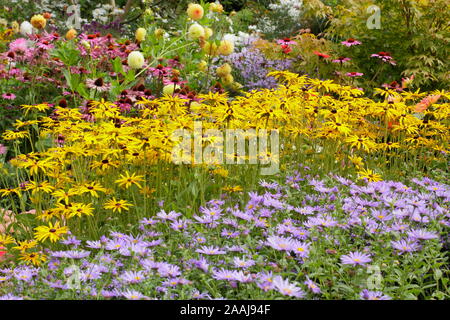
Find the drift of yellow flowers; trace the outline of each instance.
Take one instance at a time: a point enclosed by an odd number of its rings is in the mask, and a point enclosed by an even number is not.
[[[330,162],[344,163],[349,167],[353,167],[362,180],[377,181],[383,178],[377,173],[377,167],[414,160],[417,165],[425,166],[446,163],[449,151],[450,119],[450,93],[445,91],[415,94],[385,89],[376,90],[385,100],[375,101],[363,96],[362,90],[337,84],[330,80],[323,81],[283,71],[275,71],[268,74],[281,82],[277,89],[252,91],[231,99],[224,93],[211,92],[198,95],[199,101],[193,102],[172,94],[180,86],[168,85],[164,90],[166,95],[156,100],[140,100],[135,113],[121,114],[117,106],[105,100],[92,101],[90,111],[95,121],[85,119],[78,108],[66,108],[56,107],[52,117],[42,117],[32,121],[19,121],[15,126],[21,130],[7,130],[2,137],[9,140],[31,139],[30,131],[39,128],[40,136],[53,142],[63,135],[65,144],[15,157],[9,162],[30,179],[23,185],[0,190],[1,197],[31,197],[39,206],[36,213],[38,218],[49,224],[35,228],[35,240],[55,242],[76,226],[79,219],[87,219],[96,225],[103,225],[110,217],[105,211],[137,213],[141,209],[122,199],[126,195],[152,194],[154,190],[160,191],[158,183],[172,171],[172,152],[177,142],[170,137],[176,129],[192,129],[195,121],[202,121],[204,128],[222,130],[226,129],[259,130],[278,130],[285,150],[306,150],[303,160],[328,157]],[[428,95],[440,95],[440,100],[431,100],[420,114],[415,111],[415,104]],[[228,175],[227,168],[219,165],[207,169],[220,176]],[[227,188],[227,192],[240,192],[238,186]],[[230,68],[222,66],[223,74],[229,74]],[[293,157],[292,153],[284,152],[280,157]],[[35,111],[38,109],[27,106],[26,110]],[[129,218],[121,214],[118,218]],[[207,139],[201,143],[207,145]],[[250,157],[244,156],[246,162]]]

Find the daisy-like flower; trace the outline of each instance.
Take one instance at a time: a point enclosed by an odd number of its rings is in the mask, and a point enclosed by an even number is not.
[[[345,46],[349,47],[357,45],[360,45],[361,43],[362,42],[355,40],[357,39],[351,38],[350,38],[346,40],[341,42],[341,44],[345,45]]]
[[[409,232],[408,231],[408,236],[413,239],[424,240],[436,239],[439,237],[436,233],[428,231],[424,229],[414,229]]]
[[[141,300],[145,299],[145,300],[149,299],[148,297],[135,290],[132,290],[128,289],[126,290],[121,292],[122,296],[129,300]]]
[[[380,52],[376,54],[372,54],[371,57],[379,58],[380,59],[384,62],[388,62],[392,64],[392,65],[396,65],[396,63],[393,59],[389,52]]]
[[[129,207],[134,206],[130,203],[129,203],[125,200],[116,200],[114,196],[113,198],[107,201],[104,206],[105,209],[110,209],[114,211],[112,212],[118,211],[119,213],[123,210],[129,211]]]
[[[36,231],[34,235],[36,240],[42,242],[46,240],[46,239],[50,239],[51,242],[55,242],[59,240],[60,240],[61,236],[67,233],[68,233],[69,230],[67,226],[60,226],[59,222],[56,222],[54,225],[50,222],[48,226],[40,226],[34,229],[36,230]]]
[[[369,255],[356,251],[357,252],[352,252],[347,255],[345,255],[341,256],[341,262],[342,264],[359,265],[363,265],[373,260],[369,257]]]
[[[382,292],[376,291],[370,291],[366,289],[364,289],[360,294],[361,299],[366,300],[391,300],[391,297],[388,296],[383,294]]]
[[[140,189],[143,187],[139,184],[139,182],[143,182],[144,180],[142,175],[135,175],[135,173],[134,173],[130,176],[129,172],[127,171],[126,170],[125,175],[120,175],[121,178],[114,181],[121,187],[125,187],[125,189],[128,189],[130,186],[135,185]]]
[[[240,259],[242,258],[236,257],[233,260],[233,264],[238,268],[243,268],[245,269],[250,267],[254,265],[255,265],[255,261],[250,259],[251,260]]]
[[[418,244],[409,240],[405,240],[403,239],[404,240],[395,241],[391,241],[391,247],[399,251],[400,253],[417,251],[419,248]]]
[[[297,43],[293,40],[289,38],[282,38],[284,39],[280,39],[276,41],[278,44],[283,45],[288,45],[295,44]]]
[[[86,80],[86,84],[88,88],[97,90],[99,92],[105,92],[110,90],[111,86],[111,84],[108,84],[104,82],[103,78],[100,78],[96,79],[88,79]]]
[[[294,249],[293,244],[294,246],[293,239],[291,238],[287,238],[276,236],[271,236],[267,238],[266,244],[271,247],[277,250],[284,251],[290,251]]]
[[[134,284],[135,283],[139,283],[145,280],[146,278],[143,271],[125,271],[119,278],[121,279],[120,280],[126,283]]]
[[[7,100],[14,100],[16,97],[17,96],[12,93],[4,93],[3,95],[2,93],[2,98],[6,99]]]
[[[363,76],[365,74],[358,72],[349,72],[345,74],[348,76],[351,77]]]
[[[321,292],[320,288],[318,287],[316,283],[313,282],[313,281],[308,278],[307,279],[304,283],[312,292],[317,294]]]
[[[221,280],[234,281],[236,280],[236,271],[227,270],[222,268],[223,269],[218,270],[214,270],[212,273],[212,277],[217,280]]]
[[[226,254],[226,251],[223,250],[218,247],[210,246],[202,246],[201,248],[196,250],[196,252],[209,255],[215,255]]]
[[[346,57],[340,57],[334,60],[331,61],[334,63],[338,63],[342,64],[351,60],[350,58]]]
[[[300,288],[299,288],[293,284],[289,283],[289,281],[288,280],[284,280],[281,276],[278,276],[274,277],[273,282],[275,289],[285,296],[289,296],[298,298],[302,298],[305,296],[305,292]]]

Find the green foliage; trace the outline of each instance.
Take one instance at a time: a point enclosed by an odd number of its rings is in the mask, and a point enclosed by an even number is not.
[[[327,32],[328,36],[336,41],[342,41],[349,37],[356,38],[364,44],[352,51],[359,70],[367,75],[374,75],[377,71],[376,63],[370,55],[381,51],[390,52],[397,64],[395,67],[389,67],[378,80],[378,84],[394,81],[399,81],[401,77],[415,76],[413,87],[420,87],[425,90],[448,87],[450,83],[449,68],[450,10],[448,1],[444,0],[427,1],[389,0],[375,2],[381,11],[381,29],[368,29],[366,22],[372,14],[366,10],[374,1],[356,1],[344,0],[341,5],[336,6]]]

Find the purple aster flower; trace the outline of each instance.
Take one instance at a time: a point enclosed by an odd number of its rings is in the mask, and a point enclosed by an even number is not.
[[[223,250],[218,247],[210,246],[202,246],[201,248],[196,250],[196,252],[209,255],[215,255],[226,254],[226,251]]]
[[[153,225],[157,223],[158,223],[158,221],[154,219],[150,218],[145,218],[143,219],[139,222],[140,224],[145,226],[148,225]]]
[[[424,229],[414,229],[409,232],[408,231],[408,236],[413,239],[424,240],[426,240],[435,239],[439,237],[439,235],[433,232],[428,231]]]
[[[181,272],[179,267],[178,266],[167,263],[163,263],[165,264],[161,264],[158,268],[158,272],[161,277],[177,277],[181,275]]]
[[[170,211],[169,213],[166,213],[165,210],[161,210],[161,211],[157,213],[157,217],[163,220],[170,220],[175,221],[180,215],[181,217],[181,213],[178,213],[174,211]]]
[[[235,267],[239,268],[243,268],[245,269],[255,265],[255,261],[250,259],[251,260],[240,259],[242,258],[236,257],[233,259],[233,263]]]
[[[82,259],[87,257],[91,254],[90,253],[89,251],[81,250],[72,250],[70,251],[66,251],[64,256],[65,258],[74,259]]]
[[[318,287],[316,283],[315,283],[311,280],[308,278],[307,279],[304,283],[313,293],[319,294],[321,291],[319,287]]]
[[[299,257],[304,258],[308,257],[309,253],[309,248],[310,244],[298,241],[299,240],[293,240],[292,243],[292,247],[291,247],[295,254]]]
[[[122,281],[126,283],[134,284],[135,283],[139,283],[145,280],[147,278],[146,277],[143,271],[126,271],[118,278]]]
[[[192,293],[192,294],[191,298],[194,299],[211,299],[211,296],[207,293],[204,292],[202,293],[196,289],[194,289]]]
[[[87,245],[85,246],[88,248],[97,249],[101,249],[103,245],[102,244],[100,241],[86,241]]]
[[[219,270],[213,270],[212,275],[213,278],[217,280],[221,280],[234,281],[236,280],[235,275],[236,277],[235,271],[229,270],[227,270],[222,268]]]
[[[34,274],[33,273],[33,272],[27,269],[19,269],[18,271],[17,269],[14,275],[15,278],[22,281],[29,282],[32,280]]]
[[[419,245],[415,242],[408,240],[406,240],[402,239],[404,240],[395,241],[391,241],[391,244],[393,248],[399,251],[400,251],[400,253],[417,251],[419,249]]]
[[[376,291],[370,291],[366,289],[364,289],[360,294],[361,299],[366,300],[391,300],[391,297],[388,296],[383,294],[382,292]]]
[[[373,260],[367,255],[369,254],[364,254],[360,252],[356,251],[357,252],[352,252],[347,255],[345,255],[341,256],[341,260],[342,264],[359,265],[363,265]]]
[[[198,268],[204,271],[204,272],[208,272],[210,266],[207,259],[203,257],[201,257],[197,260],[193,259],[189,261],[192,263]]]
[[[293,248],[293,240],[292,238],[288,238],[276,236],[271,236],[267,238],[266,245],[267,245],[277,250],[284,251],[291,251]]]
[[[73,236],[61,241],[62,244],[74,246],[72,247],[77,248],[81,243],[80,239],[79,241],[75,236]]]
[[[23,300],[23,298],[18,296],[16,296],[10,293],[7,294],[2,296],[0,296],[0,300]]]
[[[289,283],[289,281],[288,280],[284,280],[281,276],[276,276],[273,281],[275,289],[285,296],[289,296],[298,298],[302,298],[305,297],[305,292],[300,288],[299,288],[293,284]]]
[[[129,300],[140,300],[145,299],[145,300],[149,299],[148,297],[135,290],[132,290],[128,289],[121,292],[122,296]]]

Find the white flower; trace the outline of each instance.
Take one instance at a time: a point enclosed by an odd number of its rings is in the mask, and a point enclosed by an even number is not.
[[[29,35],[33,33],[33,29],[32,25],[28,21],[24,21],[20,26],[20,33],[25,36],[25,35]]]

